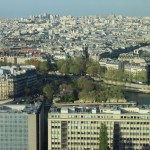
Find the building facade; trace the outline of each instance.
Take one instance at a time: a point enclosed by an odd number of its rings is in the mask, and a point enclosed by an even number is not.
[[[140,108],[132,106],[124,107],[113,107],[107,106],[109,107],[79,107],[61,108],[57,108],[51,109],[48,118],[48,150],[99,150],[99,141],[100,127],[102,123],[106,124],[107,128],[108,135],[108,139],[109,146],[111,150],[146,150],[150,149],[150,113],[149,115],[150,109],[148,108]]]
[[[43,112],[42,103],[37,103],[34,105],[1,105],[0,108],[0,149],[3,150],[43,150],[41,142],[41,139],[44,139],[43,134],[43,130],[42,132],[43,126],[41,126],[41,125],[43,117]]]
[[[14,97],[18,96],[22,94],[24,94],[25,90],[26,87],[30,87],[38,85],[37,84],[37,75],[35,66],[19,66],[21,67],[13,66],[12,67],[6,66],[2,66],[4,67],[0,67],[0,100],[8,99],[10,97]]]
[[[17,65],[18,64],[19,65],[26,64],[27,61],[32,60],[36,58],[36,60],[40,61],[44,61],[47,60],[42,57],[43,56],[37,55],[39,56],[35,55],[36,56],[32,55],[34,56],[31,55],[29,56],[2,56],[0,57],[0,61],[3,62]]]

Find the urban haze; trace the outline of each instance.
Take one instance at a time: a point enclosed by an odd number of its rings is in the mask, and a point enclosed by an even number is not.
[[[0,150],[150,150],[150,144],[150,59],[150,12],[149,8],[150,2],[147,0],[93,0],[64,0],[46,1],[29,0],[25,1],[17,0],[0,0],[0,87]]]

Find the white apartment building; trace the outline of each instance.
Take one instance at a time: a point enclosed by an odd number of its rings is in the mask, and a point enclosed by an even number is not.
[[[94,107],[78,106],[75,107],[63,107],[57,108],[55,107],[50,109],[48,116],[48,150],[99,150],[99,141],[100,127],[102,123],[106,123],[108,135],[109,140],[108,142],[111,150],[149,150],[150,148],[150,107],[122,106],[98,106]]]

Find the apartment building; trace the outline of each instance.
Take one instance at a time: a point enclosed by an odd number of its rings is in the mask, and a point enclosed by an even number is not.
[[[122,69],[127,72],[132,73],[134,75],[139,73],[137,72],[141,72],[141,71],[145,72],[146,76],[148,74],[149,70],[149,68],[148,63],[145,62],[139,59],[132,59],[132,62],[125,62],[118,60],[113,60],[109,58],[105,59],[101,59],[99,62],[100,65],[104,67],[108,70],[112,69],[116,70],[118,69]]]
[[[125,64],[124,65],[124,70],[133,74],[137,74],[138,72],[142,72],[146,74],[147,75],[149,70],[148,65],[145,63],[139,63],[141,64],[133,63],[127,63]]]
[[[19,66],[21,67],[15,66],[11,66],[13,67],[6,66],[0,67],[0,99],[5,100],[3,99],[8,99],[10,97],[18,96],[24,93],[26,87],[36,86],[37,82],[37,75],[35,66],[29,65],[27,66]]]
[[[36,60],[41,61],[45,61],[45,57],[44,59],[41,55],[40,57],[40,54],[39,54],[35,56],[33,54],[27,55],[29,56],[23,56],[27,54],[25,54],[22,56],[1,56],[0,59],[1,62],[7,62],[5,63],[16,64],[14,65],[18,64],[19,65],[24,64],[28,61],[36,58]]]
[[[43,150],[42,143],[44,139],[43,132],[44,127],[42,126],[41,125],[43,121],[44,112],[44,108],[41,102],[38,102],[34,105],[0,105],[0,149],[3,150]]]
[[[71,107],[62,107],[56,108],[58,107],[51,108],[48,117],[48,150],[99,150],[99,141],[100,127],[102,123],[106,123],[108,135],[109,141],[109,146],[111,150],[149,150],[150,148],[150,107],[146,106],[139,107],[135,106],[98,106],[94,107],[80,106],[75,106]]]

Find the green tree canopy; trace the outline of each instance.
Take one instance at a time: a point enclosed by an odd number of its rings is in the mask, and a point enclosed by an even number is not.
[[[65,60],[59,60],[57,63],[57,67],[59,71],[59,72],[67,74],[71,73],[76,75],[81,74],[84,72],[85,72],[85,60],[84,60],[80,57],[76,57],[78,58],[69,58]]]
[[[102,123],[100,128],[99,141],[99,150],[109,150],[108,141],[108,137],[107,128],[105,124],[103,123]]]
[[[104,72],[104,68],[100,66],[100,64],[99,63],[92,60],[89,60],[86,65],[87,70],[86,68],[87,75],[88,74],[92,76],[101,76]]]
[[[25,104],[30,104],[30,99],[28,98],[25,99]]]
[[[40,62],[39,65],[39,72],[42,74],[46,74],[47,73],[49,69],[49,65],[47,61],[42,61],[44,62]]]
[[[128,82],[135,82],[139,83],[137,82],[147,83],[148,81],[148,76],[146,72],[145,71],[141,71],[135,72],[133,73],[128,71],[124,71],[120,69],[110,69],[108,70],[107,70],[104,76],[106,79],[115,80],[115,81]]]
[[[9,63],[5,61],[0,61],[0,66],[10,66],[14,64],[10,63]]]
[[[60,97],[62,101],[67,102],[72,102],[78,99],[78,95],[77,91],[74,86],[73,84],[68,84],[64,83],[59,86],[60,93]]]
[[[50,101],[48,102],[52,102],[53,96],[53,90],[52,85],[48,84],[46,84],[43,88],[43,92],[45,97]]]
[[[62,71],[60,71],[62,66],[65,62],[66,61],[62,59],[57,62],[57,67],[60,72]]]
[[[97,67],[95,66],[89,66],[87,69],[87,73],[92,76],[96,76],[98,72]]]
[[[75,64],[71,66],[69,72],[70,70],[70,73],[77,75],[81,74],[82,70],[80,66],[80,65]]]
[[[79,89],[83,90],[83,89],[88,91],[94,89],[94,85],[93,81],[89,80],[85,77],[83,76],[84,77],[80,77],[77,81],[77,85]]]
[[[144,71],[139,71],[141,72],[137,72],[135,76],[137,81],[139,82],[146,83],[148,82],[148,78],[146,72]]]
[[[27,65],[35,65],[36,68],[38,72],[39,73],[43,75],[47,73],[50,67],[50,63],[46,61],[42,61],[36,60],[36,64],[34,60],[35,59],[29,59],[31,60],[26,60],[25,63]]]
[[[69,67],[67,63],[65,63],[61,66],[60,71],[61,73],[68,74],[69,72]]]

